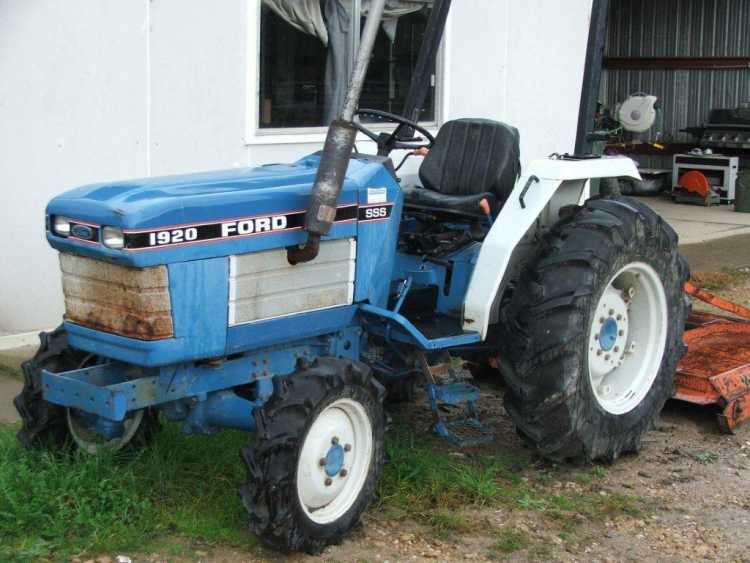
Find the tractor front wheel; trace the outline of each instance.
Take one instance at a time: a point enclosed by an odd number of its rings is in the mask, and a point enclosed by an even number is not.
[[[337,542],[358,523],[362,513],[373,498],[384,459],[384,415],[382,404],[385,393],[383,388],[370,374],[369,368],[357,362],[323,357],[310,367],[286,377],[274,379],[274,394],[265,406],[254,413],[258,429],[257,440],[241,452],[247,467],[247,482],[240,492],[244,503],[250,514],[250,530],[275,549],[318,553],[329,544]]]
[[[689,274],[685,260],[678,254],[676,234],[656,213],[638,201],[623,196],[594,199],[564,219],[546,235],[542,248],[525,270],[503,315],[500,364],[507,383],[506,406],[521,435],[546,457],[558,461],[614,461],[621,453],[638,451],[643,434],[651,427],[667,399],[672,396],[675,366],[686,350],[682,340],[688,305],[682,288]]]
[[[88,367],[97,357],[72,348],[68,345],[67,334],[62,326],[51,332],[40,333],[40,346],[33,358],[23,363],[24,385],[22,391],[13,401],[23,424],[18,434],[19,441],[26,447],[44,446],[53,450],[60,450],[71,446],[94,456],[105,450],[117,451],[127,447],[139,448],[149,442],[158,426],[157,417],[151,409],[132,412],[123,422],[102,421],[96,416],[74,409],[69,409],[44,400],[41,379],[42,370],[47,370],[54,373]],[[95,431],[99,428],[106,428],[109,435],[108,439]]]

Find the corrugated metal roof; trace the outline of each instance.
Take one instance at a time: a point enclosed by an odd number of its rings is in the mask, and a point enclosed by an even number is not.
[[[750,56],[750,0],[612,0],[606,55],[621,57],[705,57]],[[681,141],[691,140],[681,129],[701,124],[707,119],[710,110],[717,107],[732,108],[744,101],[750,101],[750,69],[742,70],[604,70],[602,84],[602,100],[612,108],[630,94],[636,92],[645,92],[659,96],[663,107],[665,138]]]

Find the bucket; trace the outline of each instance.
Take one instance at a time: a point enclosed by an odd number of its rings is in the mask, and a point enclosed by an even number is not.
[[[740,173],[736,186],[735,201],[735,212],[750,213],[750,170],[745,170]]]

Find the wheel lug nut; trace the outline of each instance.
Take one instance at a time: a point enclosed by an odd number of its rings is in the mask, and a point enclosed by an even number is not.
[[[345,469],[341,469],[340,473],[338,474],[342,477],[346,477],[348,473],[349,472]]]
[[[608,354],[606,354],[604,359],[607,361],[610,359],[610,355]]]
[[[325,486],[331,486],[333,481],[332,480],[331,478],[326,478],[325,482]]]
[[[609,313],[610,316],[613,316],[615,312],[614,309],[610,309],[608,313]]]
[[[620,350],[618,346],[616,346],[614,348],[614,352],[616,353],[620,351],[618,350]]]
[[[597,350],[597,356],[601,356],[602,355],[602,351],[601,350]]]
[[[345,444],[344,449],[345,452],[347,452],[351,451],[352,447],[350,444]]]
[[[599,320],[600,324],[603,324],[605,322],[605,318],[603,317],[602,316]]]
[[[339,438],[337,437],[333,437],[331,442],[332,442],[333,445],[338,445],[339,443]]]
[[[622,330],[620,330],[618,334],[618,335],[622,337],[623,335],[624,337],[624,331]]]
[[[321,458],[319,461],[319,465],[322,467],[326,466],[327,465],[327,461],[326,458]]]
[[[618,314],[616,318],[617,321],[621,321],[622,319],[622,315],[620,315]]]

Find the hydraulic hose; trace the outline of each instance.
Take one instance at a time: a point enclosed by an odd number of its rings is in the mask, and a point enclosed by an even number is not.
[[[290,264],[294,265],[312,260],[318,255],[321,237],[328,234],[335,220],[337,205],[356,138],[357,132],[353,124],[354,114],[357,108],[370,61],[374,45],[382,20],[386,0],[371,0],[368,17],[361,37],[359,50],[340,117],[330,124],[321,159],[311,194],[305,222],[308,239],[304,245],[288,248],[287,257]]]

